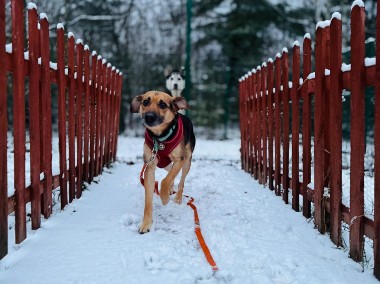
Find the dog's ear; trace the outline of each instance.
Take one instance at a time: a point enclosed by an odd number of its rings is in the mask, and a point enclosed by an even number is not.
[[[138,113],[139,111],[139,110],[141,103],[142,99],[142,95],[138,96],[137,96],[134,98],[133,99],[130,106],[130,112],[133,113]]]
[[[177,111],[178,110],[185,109],[189,109],[189,105],[187,101],[186,101],[184,97],[177,97],[172,100],[173,104]]]
[[[164,76],[167,78],[170,76],[173,69],[171,65],[167,65],[164,69]]]

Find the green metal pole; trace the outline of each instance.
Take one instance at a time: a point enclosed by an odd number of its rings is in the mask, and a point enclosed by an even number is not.
[[[231,69],[230,67],[226,67],[225,72],[226,70],[226,76],[225,74],[226,80],[226,90],[224,98],[224,139],[227,139],[228,137],[228,130],[229,112],[229,98],[231,90]]]
[[[185,81],[185,88],[184,97],[188,102],[191,98],[191,89],[192,85],[191,78],[191,70],[190,66],[191,60],[191,28],[192,8],[192,0],[187,0],[187,14],[186,35],[186,51],[185,72],[186,76]]]

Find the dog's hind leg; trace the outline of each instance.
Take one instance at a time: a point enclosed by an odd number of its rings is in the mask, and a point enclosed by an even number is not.
[[[182,172],[180,181],[178,185],[178,192],[177,192],[175,197],[174,200],[175,203],[180,204],[182,203],[182,198],[184,187],[185,179],[190,169],[191,165],[191,156],[185,160],[182,168]]]

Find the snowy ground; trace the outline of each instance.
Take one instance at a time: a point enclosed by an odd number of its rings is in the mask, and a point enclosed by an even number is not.
[[[195,198],[204,237],[220,270],[214,274],[205,259],[194,233],[193,212],[184,202],[181,206],[171,202],[164,207],[157,196],[154,201],[154,225],[150,233],[141,235],[136,232],[143,214],[144,191],[137,177],[142,166],[142,138],[120,137],[119,143],[118,162],[98,179],[98,183],[91,184],[80,199],[67,206],[64,211],[55,210],[54,216],[42,222],[42,228],[36,231],[29,230],[27,239],[20,245],[9,244],[10,253],[0,263],[0,283],[179,283],[379,283],[372,275],[372,269],[362,270],[362,266],[349,259],[346,251],[334,247],[327,235],[320,235],[313,225],[300,214],[295,212],[271,191],[260,185],[246,173],[240,170],[240,140],[212,141],[198,139],[193,162],[185,187],[185,193]],[[158,170],[156,178],[161,181],[165,173]],[[11,237],[14,232],[10,230]]]

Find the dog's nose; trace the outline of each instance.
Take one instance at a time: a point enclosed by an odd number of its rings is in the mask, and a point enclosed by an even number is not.
[[[178,89],[178,84],[174,84],[174,89]]]
[[[159,118],[157,114],[153,112],[148,112],[144,114],[143,117],[145,124],[149,126],[154,126],[159,124]]]

